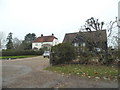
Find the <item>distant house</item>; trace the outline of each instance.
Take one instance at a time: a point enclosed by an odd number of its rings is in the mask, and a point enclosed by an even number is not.
[[[98,30],[100,31],[95,31],[83,32],[69,33],[65,34],[65,36],[63,42],[64,43],[71,43],[75,46],[77,47],[80,46],[91,48],[90,47],[97,49],[99,51],[101,49],[106,49],[107,47],[107,37],[106,30]]]
[[[52,45],[53,46],[54,46],[58,44],[58,38],[56,38],[53,34],[49,36],[43,36],[43,34],[41,34],[41,37],[36,38],[32,43],[32,49],[38,50],[42,48],[45,48],[50,49]]]

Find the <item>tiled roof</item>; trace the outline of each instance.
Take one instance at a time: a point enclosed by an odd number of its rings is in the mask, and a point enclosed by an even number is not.
[[[71,43],[77,35],[79,33],[77,32],[75,33],[66,33],[65,37],[64,38],[63,43],[66,42],[70,42]]]
[[[84,32],[69,33],[65,34],[65,36],[63,42],[63,43],[67,42],[71,42],[69,43],[73,42],[73,41],[76,37],[78,35],[82,36],[84,39],[89,39],[87,40],[93,41],[100,40],[105,42],[106,40],[107,42],[107,35],[106,37],[107,33],[106,35],[106,30],[99,30],[101,31],[96,32],[98,31]],[[99,34],[99,35],[98,36],[98,34]]]
[[[51,42],[55,39],[57,39],[57,38],[51,35],[52,36],[42,36],[37,38],[32,42]]]

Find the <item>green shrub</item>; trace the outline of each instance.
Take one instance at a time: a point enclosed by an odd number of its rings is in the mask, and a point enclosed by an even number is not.
[[[93,56],[92,52],[90,52],[88,48],[81,46],[79,46],[78,48],[77,46],[78,54],[79,63],[84,64],[88,64],[89,61],[93,59],[91,57]]]
[[[80,56],[79,59],[80,63],[83,64],[88,64],[91,59],[91,57],[89,56],[84,57],[86,56]]]
[[[63,44],[59,44],[51,48],[53,49],[50,51],[52,51],[50,60],[51,64],[54,64],[52,65],[57,64],[62,64],[63,63],[73,61],[71,60],[75,59],[76,55],[75,54],[75,50],[74,46],[70,45],[72,44],[66,43],[61,43]]]
[[[120,49],[119,49],[115,51],[115,57],[118,57],[120,60]]]
[[[37,51],[29,50],[3,50],[2,52],[2,56],[15,56],[28,55],[42,55],[43,53],[43,51],[41,50]]]

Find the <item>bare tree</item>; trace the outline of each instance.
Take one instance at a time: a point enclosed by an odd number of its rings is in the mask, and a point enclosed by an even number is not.
[[[108,37],[110,37],[115,27],[116,28],[118,26],[117,23],[117,16],[114,21],[110,21],[110,22],[106,24],[107,26]]]
[[[82,26],[80,30],[80,34],[84,34],[81,36],[85,36],[84,38],[88,44],[91,48],[92,51],[94,51],[94,47],[98,46],[96,47],[100,46],[100,49],[103,45],[103,42],[105,46],[105,48],[101,50],[105,51],[104,56],[105,54],[105,60],[108,60],[108,51],[107,46],[108,42],[106,42],[108,41],[104,42],[100,39],[102,37],[101,30],[106,30],[107,34],[106,38],[111,38],[112,37],[112,33],[117,26],[117,16],[114,21],[110,21],[110,22],[106,24],[106,23],[102,21],[101,23],[99,20],[100,19],[96,19],[92,17],[89,19],[87,19],[84,26]],[[95,40],[92,41],[90,38],[86,38],[87,36],[86,37],[84,33],[81,33],[81,32],[85,32],[83,31],[91,33],[88,35],[91,35],[93,37],[92,33],[89,32],[96,31],[95,36],[94,35]],[[103,39],[105,38],[104,36]]]
[[[99,30],[102,30],[103,28],[104,22],[99,22],[99,19],[94,19],[92,16],[91,18],[86,20],[86,22],[84,26],[87,31],[92,31],[92,29],[97,30],[95,31]]]
[[[119,14],[118,18],[119,16],[117,24],[118,28],[118,48],[120,52],[120,16]]]
[[[110,21],[110,22],[106,24],[106,28],[108,35],[107,33],[108,42],[107,40],[108,45],[112,45],[114,48],[115,42],[117,45],[118,41],[117,43],[115,38],[118,37],[118,34],[116,34],[118,30],[117,26],[118,28],[117,21],[118,23],[117,16],[114,21]],[[115,41],[114,42],[114,40],[115,40]]]
[[[0,50],[4,48],[5,48],[5,34],[2,32],[0,32]]]
[[[99,19],[96,19],[92,17],[91,18],[86,20],[86,22],[84,26],[81,26],[81,30],[92,31],[104,30],[103,29],[103,28],[105,25],[106,24],[102,21],[103,22],[99,22]],[[117,16],[114,21],[110,21],[109,23],[106,23],[107,28],[106,29],[109,34],[108,33],[108,38],[111,34],[113,29],[118,26],[119,27],[117,24]],[[116,24],[116,25],[115,26],[115,24]]]
[[[101,37],[103,36],[101,30],[106,30],[104,29],[103,29],[105,24],[102,20],[100,23],[99,19],[96,19],[92,17],[91,18],[86,20],[85,25],[81,27],[80,32],[80,34],[83,34],[81,35],[85,37],[84,38],[88,44],[88,45],[91,49],[91,50],[95,48],[93,47],[99,46],[99,48],[103,47],[99,45],[103,42],[102,38],[103,39],[107,37]],[[81,33],[82,32],[87,32],[90,34]],[[93,31],[97,31],[94,33],[89,33]],[[93,41],[93,35],[95,39]],[[88,36],[89,34],[89,38]]]
[[[106,30],[107,34],[107,37],[109,41],[111,39],[112,35],[112,33],[117,26],[117,16],[114,21],[110,21],[109,23],[105,23],[102,21],[103,22],[99,22],[99,19],[96,19],[92,17],[91,18],[86,20],[86,22],[84,26],[81,26],[80,32],[81,31],[82,32],[87,31],[91,31],[89,32],[94,31]],[[99,32],[98,35],[96,36],[99,36]],[[107,29],[104,29],[105,28]],[[110,42],[111,42],[112,41],[110,41]],[[109,45],[109,42],[108,43]]]
[[[19,49],[21,43],[23,42],[20,40],[16,37],[14,37],[13,40],[13,45],[14,49]]]
[[[111,42],[113,44],[114,48],[118,49],[118,36],[113,36]]]

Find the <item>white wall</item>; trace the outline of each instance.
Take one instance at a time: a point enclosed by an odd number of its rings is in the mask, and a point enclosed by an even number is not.
[[[32,49],[35,47],[39,49],[43,47],[41,46],[45,44],[51,44],[49,45],[54,46],[58,44],[58,40],[56,39],[54,39],[53,42],[41,42],[43,43],[39,42],[36,42],[32,43]],[[36,45],[37,43],[37,47]]]
[[[32,43],[32,49],[35,47],[39,49],[41,48],[42,44],[43,43],[36,42],[34,43]],[[36,45],[37,43],[37,47]]]
[[[53,46],[57,45],[59,43],[57,39],[54,39],[52,45]]]

